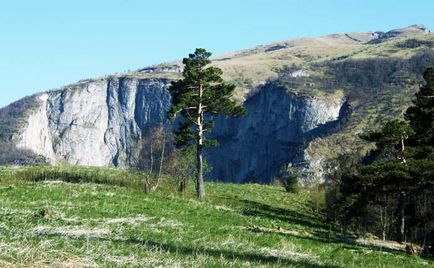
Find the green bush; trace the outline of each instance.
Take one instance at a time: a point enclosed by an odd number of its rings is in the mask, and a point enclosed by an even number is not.
[[[295,193],[299,192],[299,180],[298,175],[294,174],[288,174],[281,179],[283,186],[287,192],[291,193]]]

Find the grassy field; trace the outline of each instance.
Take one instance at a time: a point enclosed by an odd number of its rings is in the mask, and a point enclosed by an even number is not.
[[[316,211],[315,200],[320,199],[317,194],[305,191],[295,194],[287,194],[282,188],[271,186],[206,183],[208,196],[204,201],[194,198],[192,183],[188,193],[180,194],[172,191],[167,178],[163,186],[158,192],[147,194],[142,193],[141,174],[109,169],[83,168],[47,168],[0,168],[0,267],[434,267],[434,261],[413,256],[408,256],[394,243],[380,243],[341,235],[325,222],[322,214]]]

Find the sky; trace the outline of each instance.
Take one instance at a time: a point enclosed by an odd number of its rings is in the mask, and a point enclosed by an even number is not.
[[[203,47],[217,55],[232,51],[299,37],[324,35],[333,33],[350,32],[386,31],[414,24],[423,24],[434,31],[434,0],[428,0],[256,0],[220,0],[216,1],[194,0],[155,0],[151,1],[141,0],[51,0],[27,1],[19,0],[9,1],[3,0],[0,6],[0,107],[27,95],[59,87],[83,79],[136,69],[151,65],[183,58],[197,47]]]

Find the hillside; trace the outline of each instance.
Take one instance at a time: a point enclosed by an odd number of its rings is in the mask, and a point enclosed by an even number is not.
[[[288,194],[280,187],[251,184],[244,185],[208,183],[209,194],[206,200],[196,200],[192,191],[182,195],[171,191],[168,179],[158,192],[146,195],[141,190],[140,174],[120,170],[77,167],[73,168],[31,167],[27,168],[0,168],[0,267],[190,267],[429,267],[434,265],[432,260],[406,256],[403,246],[392,242],[375,240],[342,233],[339,227],[333,227],[324,221],[324,215],[317,211],[316,201],[322,199],[313,192],[304,191],[298,194]],[[52,173],[56,180],[42,180]]]
[[[248,115],[235,120],[219,118],[213,134],[222,146],[209,152],[207,158],[214,168],[208,179],[232,182],[270,182],[277,176],[281,167],[288,164],[305,170],[306,182],[323,181],[328,170],[336,165],[337,159],[360,159],[372,146],[360,140],[357,134],[375,127],[384,119],[400,116],[410,103],[421,81],[421,74],[426,67],[434,64],[434,35],[422,25],[413,25],[408,27],[387,32],[346,33],[289,40],[235,52],[214,58],[213,64],[223,69],[225,80],[237,85],[237,91],[234,97],[245,105],[249,111]],[[166,112],[171,102],[167,89],[171,81],[180,77],[183,68],[178,61],[144,68],[133,72],[115,74],[105,77],[83,80],[74,84],[26,98],[0,110],[0,153],[10,149],[2,149],[1,143],[15,143],[25,156],[14,162],[27,162],[29,150],[47,159],[51,164],[65,163],[84,165],[125,167],[134,166],[137,161],[136,148],[142,141],[146,132],[155,125],[166,122]]]

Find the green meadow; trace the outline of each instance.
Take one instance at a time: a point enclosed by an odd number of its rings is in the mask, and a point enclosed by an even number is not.
[[[392,242],[376,240],[346,232],[340,227],[327,222],[321,210],[322,194],[314,191],[303,190],[295,194],[287,193],[282,187],[251,184],[238,185],[234,184],[207,183],[207,198],[199,200],[195,197],[193,181],[185,194],[176,191],[169,177],[164,177],[161,187],[155,192],[145,194],[142,189],[143,181],[147,174],[122,170],[78,167],[33,167],[19,168],[5,167],[0,169],[0,267],[319,267],[434,267],[434,260],[407,255],[402,245]]]

